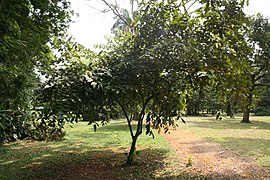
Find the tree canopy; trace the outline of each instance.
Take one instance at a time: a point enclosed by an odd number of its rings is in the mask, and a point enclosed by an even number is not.
[[[35,73],[40,70],[44,70],[53,60],[51,53],[51,49],[48,43],[54,38],[65,36],[66,30],[70,21],[71,13],[69,6],[69,2],[65,0],[53,1],[48,1],[6,0],[2,0],[0,8],[0,56],[1,60],[0,65],[0,115],[1,119],[0,126],[0,142],[17,138],[15,137],[23,138],[27,137],[29,133],[29,122],[31,119],[31,104],[33,97],[33,90],[37,87],[38,79]]]

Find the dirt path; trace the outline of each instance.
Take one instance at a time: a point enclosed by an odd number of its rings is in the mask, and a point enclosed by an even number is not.
[[[172,146],[177,151],[178,157],[181,161],[186,163],[187,167],[182,168],[184,172],[193,176],[205,176],[211,179],[257,179],[270,180],[270,170],[262,167],[262,166],[255,164],[254,160],[250,159],[251,158],[242,157],[233,152],[227,150],[215,143],[210,143],[195,136],[186,130],[178,129],[179,130],[169,132],[171,134],[162,134]],[[188,160],[191,158],[192,165],[188,166]]]

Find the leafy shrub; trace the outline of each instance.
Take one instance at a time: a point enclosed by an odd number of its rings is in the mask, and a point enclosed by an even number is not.
[[[270,116],[270,108],[264,107],[257,107],[259,108],[255,109],[255,115],[260,116]]]
[[[1,118],[0,125],[0,144],[11,141],[16,141],[16,139],[21,139],[30,138],[31,136],[31,125],[29,119],[29,118],[25,112],[21,111],[5,110],[6,111],[0,110],[0,120]]]
[[[32,138],[36,140],[43,141],[43,140],[52,141],[59,141],[63,140],[66,133],[63,129],[64,128],[53,126],[49,123],[44,122],[40,122],[35,124],[35,129],[32,130]]]

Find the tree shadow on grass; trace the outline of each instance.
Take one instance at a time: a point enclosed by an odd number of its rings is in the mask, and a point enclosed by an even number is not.
[[[115,148],[116,149],[111,149],[91,150],[84,153],[78,153],[75,151],[64,151],[60,153],[54,153],[54,148],[49,152],[39,154],[27,163],[23,163],[19,166],[15,163],[13,165],[2,163],[0,169],[0,177],[3,179],[154,179],[155,173],[157,171],[161,171],[164,167],[163,161],[169,151],[165,149],[145,149],[141,150],[141,156],[136,157],[134,166],[125,166],[126,155],[120,150]],[[2,174],[4,170],[6,173]]]
[[[48,146],[46,150],[42,152],[32,152],[37,154],[28,155],[27,151],[19,157],[14,156],[12,159],[14,160],[13,164],[6,162],[0,162],[0,179],[72,179],[76,180],[85,179],[101,180],[106,179],[119,179],[123,180],[142,179],[159,179],[163,180],[180,179],[211,179],[214,177],[222,177],[222,179],[231,179],[236,176],[230,176],[225,174],[215,174],[213,173],[207,176],[203,176],[199,173],[190,174],[189,172],[185,172],[182,164],[178,162],[178,164],[172,164],[172,160],[177,160],[178,157],[168,157],[171,152],[167,149],[155,149],[149,148],[140,150],[141,155],[136,157],[134,166],[125,166],[126,156],[123,150],[117,148],[89,149],[84,152],[76,151],[75,145],[65,149],[63,149],[63,143],[61,146],[53,147]],[[28,158],[27,156],[33,158],[29,161],[20,162],[20,158]],[[237,176],[241,179],[241,175]]]

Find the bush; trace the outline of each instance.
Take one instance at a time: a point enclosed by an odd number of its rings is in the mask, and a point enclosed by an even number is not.
[[[47,140],[48,141],[59,141],[63,140],[66,133],[63,128],[64,126],[64,121],[58,121],[60,120],[56,118],[58,117],[52,117],[48,118],[40,117],[33,121],[33,127],[34,127],[32,131],[32,138],[39,141]]]
[[[255,115],[260,116],[270,116],[270,108],[264,107],[257,107],[259,108],[255,109]]]
[[[12,141],[16,141],[16,139],[21,139],[30,138],[31,136],[31,126],[28,115],[27,114],[21,111],[5,110],[7,111],[0,111],[0,144],[1,144]]]

